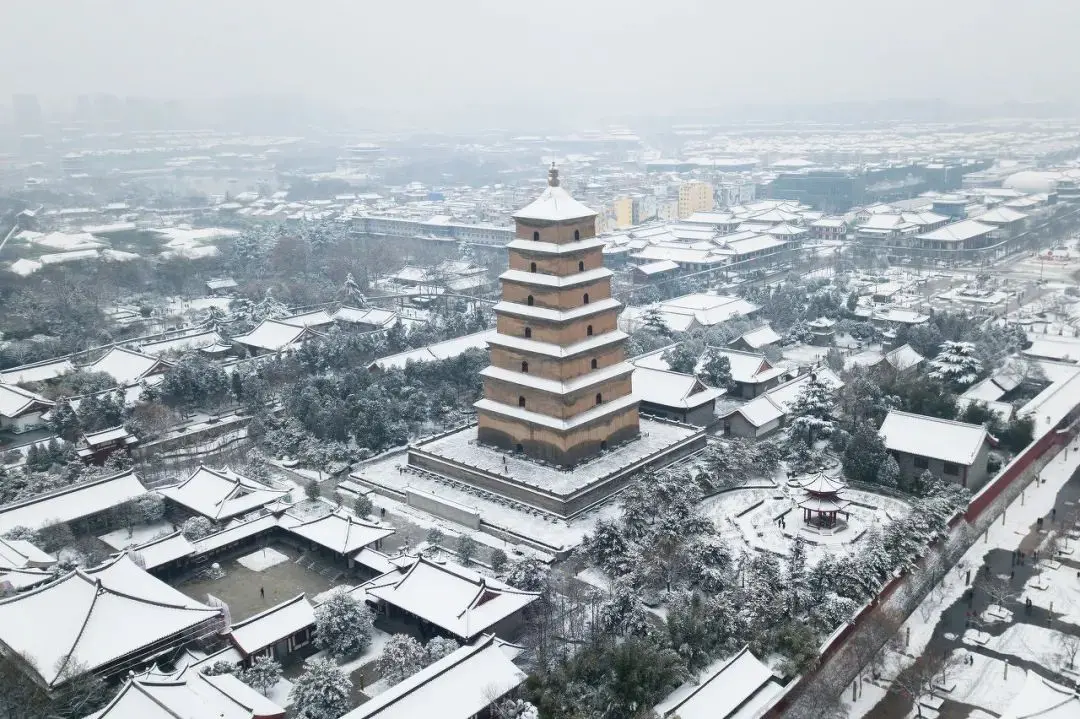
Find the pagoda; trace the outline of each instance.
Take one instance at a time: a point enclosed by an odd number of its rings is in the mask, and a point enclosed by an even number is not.
[[[805,494],[798,503],[798,507],[803,510],[804,524],[829,529],[837,527],[837,514],[842,513],[847,516],[846,508],[852,503],[842,495],[847,486],[842,480],[820,471],[817,475],[798,486]]]
[[[595,236],[595,212],[573,198],[560,184],[558,170],[552,164],[546,189],[536,200],[514,214],[516,225],[515,239],[509,243],[509,269],[501,275],[502,297],[493,309],[497,317],[497,334],[489,340],[491,365],[482,371],[484,398],[477,402],[478,442],[561,467],[573,466],[639,435],[638,402],[632,392],[631,377],[634,367],[624,358],[627,335],[616,327],[620,303],[610,295],[612,271],[603,267],[602,242]]]

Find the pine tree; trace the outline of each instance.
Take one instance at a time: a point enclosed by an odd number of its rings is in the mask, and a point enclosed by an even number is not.
[[[716,388],[730,390],[735,386],[732,378],[730,360],[716,348],[710,348],[706,353],[702,373],[707,383]]]
[[[363,603],[345,590],[337,590],[315,609],[316,645],[336,658],[358,655],[370,645],[373,628],[373,618],[371,613]]]
[[[182,535],[190,541],[194,541],[210,535],[215,531],[213,523],[205,517],[199,516],[194,516],[187,519],[181,527]]]
[[[299,719],[337,719],[349,711],[352,683],[345,673],[327,660],[315,660],[307,663],[307,670],[295,680],[290,696],[293,703],[293,713]]]
[[[791,431],[805,436],[807,445],[812,446],[817,438],[829,437],[834,426],[832,415],[834,401],[832,389],[819,378],[817,374],[812,373],[789,409],[789,414]]]
[[[883,440],[870,422],[864,421],[858,424],[849,440],[842,457],[842,464],[845,475],[851,480],[866,483],[873,483],[878,480],[880,469],[890,458]]]
[[[616,580],[610,595],[599,609],[598,620],[602,629],[624,637],[647,635],[651,627],[649,615],[641,601],[638,591],[627,582]]]
[[[383,678],[388,684],[393,685],[398,683],[418,672],[425,664],[427,657],[424,647],[414,638],[406,634],[395,634],[388,639],[384,647],[382,656],[380,660],[380,670]]]
[[[507,584],[516,589],[532,592],[542,592],[547,588],[550,570],[544,563],[537,559],[526,557],[514,563],[507,574],[506,579]]]
[[[877,483],[883,486],[890,487],[897,487],[900,479],[901,471],[897,461],[892,455],[888,455],[884,463],[879,466],[876,478]]]
[[[360,517],[366,517],[372,514],[374,510],[374,505],[370,496],[366,494],[358,494],[354,500],[353,509],[355,514]]]
[[[981,374],[983,365],[979,359],[975,344],[968,342],[946,341],[942,345],[940,352],[930,363],[931,369],[929,376],[958,388],[964,388],[976,382]]]
[[[490,564],[492,571],[499,575],[506,567],[508,560],[507,554],[501,548],[494,548],[490,555]]]
[[[664,351],[661,356],[668,366],[671,371],[686,374],[694,374],[697,363],[698,356],[689,345],[686,341],[680,343]]]

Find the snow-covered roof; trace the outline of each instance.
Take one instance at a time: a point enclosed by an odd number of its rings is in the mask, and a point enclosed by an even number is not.
[[[364,309],[347,306],[342,306],[332,315],[335,321],[360,324],[366,324],[378,327],[390,325],[397,319],[397,314],[393,311],[376,308]]]
[[[983,223],[976,220],[967,219],[959,221],[942,227],[936,230],[918,235],[918,239],[947,242],[961,242],[993,232],[996,228],[992,225]]]
[[[522,239],[514,239],[506,245],[508,249],[547,255],[564,255],[575,254],[581,251],[603,247],[607,244],[604,239],[596,238],[582,240],[562,244]]]
[[[340,719],[413,719],[417,717],[430,716],[436,707],[439,719],[469,719],[477,715],[496,700],[517,687],[525,680],[526,674],[511,662],[511,655],[518,653],[518,648],[502,643],[490,635],[469,646],[464,646],[376,696],[345,715]]]
[[[93,715],[93,719],[195,719],[201,717],[213,717],[217,719],[254,719],[260,717],[283,716],[286,710],[230,674],[211,676],[203,674],[193,665],[174,673],[166,674],[150,671],[129,679],[105,708]]]
[[[13,568],[5,569],[0,567],[0,589],[5,595],[14,592],[21,592],[53,580],[56,576],[50,571],[45,569],[29,568]]]
[[[565,432],[628,408],[636,404],[638,400],[633,394],[628,394],[592,407],[567,419],[560,419],[519,407],[505,404],[486,398],[477,401],[474,406],[477,410],[489,412],[536,425],[541,425],[559,431]]]
[[[75,367],[70,360],[62,359],[22,366],[9,369],[0,372],[0,383],[12,385],[17,384],[23,384],[46,381],[75,371]]]
[[[679,269],[679,264],[672,260],[660,260],[636,266],[635,270],[645,275],[653,275]]]
[[[306,327],[292,325],[276,320],[267,319],[262,322],[249,333],[233,337],[232,340],[241,344],[276,352],[316,335],[313,331]]]
[[[549,180],[549,185],[537,199],[512,215],[515,220],[550,222],[564,222],[595,217],[597,213],[588,207],[577,201],[563,188],[558,184],[557,171]]]
[[[93,672],[118,659],[135,653],[166,638],[194,630],[206,621],[221,617],[220,610],[196,602],[141,569],[125,554],[90,570],[77,569],[40,588],[0,601],[0,642],[11,651],[19,653],[32,663],[32,669],[47,686],[54,686],[68,679],[66,671],[70,666]]]
[[[390,526],[359,519],[338,509],[330,513],[314,519],[301,518],[287,512],[278,522],[281,527],[342,555],[350,555],[393,534],[395,530]]]
[[[1073,362],[1080,361],[1080,342],[1076,338],[1035,336],[1030,347],[1023,350],[1023,354],[1029,357],[1068,361]]]
[[[94,432],[89,432],[82,434],[81,439],[89,448],[98,447],[122,440],[126,440],[133,435],[122,425],[104,429]]]
[[[484,577],[454,563],[437,563],[422,556],[409,566],[397,569],[359,586],[356,591],[404,610],[443,629],[457,637],[468,640],[481,634],[502,620],[520,611],[538,598],[538,593],[517,590],[496,579]]]
[[[591,316],[622,307],[618,300],[609,297],[568,309],[559,310],[506,301],[499,301],[492,307],[493,311],[544,322],[563,323],[573,320]]]
[[[236,281],[232,278],[221,278],[215,279],[208,280],[205,284],[207,288],[211,290],[230,289],[238,286]]]
[[[690,409],[703,405],[724,394],[723,390],[706,386],[694,375],[643,367],[634,367],[632,379],[633,393],[642,401],[657,405]]]
[[[143,568],[149,570],[169,563],[181,558],[189,556],[195,553],[194,545],[183,535],[181,529],[169,534],[130,548],[130,552],[138,557]]]
[[[488,344],[497,334],[497,330],[489,329],[436,343],[419,348],[384,357],[374,361],[368,366],[385,370],[391,368],[403,368],[410,362],[420,362],[442,360],[457,357],[472,349],[486,349]]]
[[[602,267],[582,272],[578,272],[568,275],[558,275],[534,272],[529,272],[511,269],[504,272],[499,276],[500,280],[515,282],[531,285],[555,288],[566,288],[586,284],[611,277],[614,273],[609,269]]]
[[[1002,224],[1008,224],[1026,219],[1028,215],[1008,207],[997,207],[979,215],[975,218],[978,222],[997,225]]]
[[[746,316],[758,311],[760,307],[742,298],[734,296],[716,295],[698,293],[681,296],[661,302],[660,307],[662,311],[684,314],[691,314],[699,324],[706,327],[721,323],[738,316]]]
[[[278,526],[278,518],[271,514],[265,514],[245,521],[235,520],[227,525],[225,529],[197,540],[192,543],[195,549],[196,554],[203,554],[258,534]]]
[[[686,683],[674,691],[654,708],[654,712],[662,719],[677,716],[681,719],[753,719],[762,715],[780,695],[782,688],[769,669],[750,652],[748,646],[729,659],[716,662],[702,670],[697,678]]]
[[[971,466],[989,435],[983,426],[898,411],[891,409],[878,431],[889,450],[936,459],[965,466]]]
[[[782,368],[772,366],[764,354],[725,348],[711,347],[699,362],[698,371],[700,371],[709,352],[715,353],[728,359],[733,381],[745,384],[758,384],[772,380],[784,374],[786,370]]]
[[[739,414],[752,426],[760,428],[771,422],[780,420],[784,415],[784,410],[780,407],[765,394],[753,399],[734,410]]]
[[[135,384],[148,375],[167,369],[172,364],[160,358],[120,347],[113,347],[106,354],[96,361],[84,367],[84,371],[101,372],[110,375],[119,386],[127,386]]]
[[[247,657],[315,624],[314,609],[303,593],[242,621],[232,624],[231,638]]]
[[[635,368],[628,362],[620,362],[563,381],[547,379],[538,375],[514,371],[491,365],[480,371],[481,376],[528,387],[551,394],[567,395],[628,374]]]
[[[57,562],[56,558],[40,549],[27,540],[7,539],[0,537],[0,570],[49,567]]]
[[[323,310],[309,312],[294,315],[278,319],[281,323],[291,325],[297,327],[320,327],[332,324],[334,320],[332,316]]]
[[[908,344],[905,344],[885,354],[884,359],[890,366],[897,370],[905,370],[916,366],[924,361],[924,357]]]
[[[920,313],[913,310],[891,307],[875,311],[872,314],[873,319],[881,321],[912,325],[926,323],[929,319],[929,315]]]
[[[838,390],[844,386],[844,382],[830,369],[820,365],[812,371],[768,390],[766,394],[770,399],[786,413],[802,392],[806,384],[814,376],[833,391]]]
[[[144,354],[156,357],[175,352],[186,352],[201,349],[219,344],[224,344],[225,340],[215,331],[206,331],[165,340],[145,343],[140,345],[140,349]]]
[[[219,470],[200,466],[186,479],[174,485],[163,487],[157,490],[164,496],[196,513],[215,521],[220,521],[245,514],[277,500],[288,494],[287,490],[274,488],[238,474],[227,467]]]
[[[571,357],[605,347],[625,340],[629,336],[621,330],[616,330],[588,337],[584,340],[566,346],[508,335],[493,333],[488,337],[488,344],[528,353],[537,354],[555,358]]]
[[[8,533],[11,529],[20,526],[35,530],[57,522],[68,522],[115,507],[145,494],[146,489],[136,474],[130,470],[27,499],[0,507],[0,534]]]
[[[14,418],[31,411],[44,410],[55,405],[55,403],[36,393],[28,391],[16,386],[5,384],[0,384],[0,416]]]
[[[748,346],[754,349],[759,349],[768,345],[778,342],[782,339],[780,335],[773,330],[770,325],[766,324],[742,335],[739,339]]]

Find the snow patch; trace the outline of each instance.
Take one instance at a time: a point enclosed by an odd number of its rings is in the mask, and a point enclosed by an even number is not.
[[[253,553],[237,558],[237,562],[248,569],[254,571],[259,572],[279,564],[289,561],[288,556],[272,548],[265,548]]]

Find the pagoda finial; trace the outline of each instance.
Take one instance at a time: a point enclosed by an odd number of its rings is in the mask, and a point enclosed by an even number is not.
[[[553,187],[557,187],[560,183],[558,175],[558,171],[555,165],[555,162],[553,161],[549,170],[548,177],[548,182],[549,186]]]

